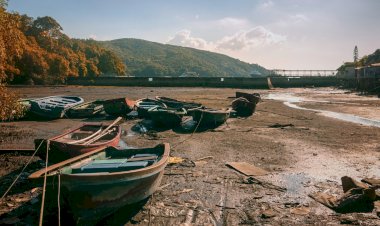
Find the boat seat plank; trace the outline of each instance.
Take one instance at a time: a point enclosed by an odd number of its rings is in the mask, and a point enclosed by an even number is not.
[[[92,162],[84,166],[72,169],[72,173],[74,174],[81,173],[106,173],[126,171],[138,169],[148,166],[149,162],[147,161],[137,161],[139,162],[134,162],[114,163],[109,163],[95,164]]]
[[[113,164],[120,163],[118,164],[124,163],[128,161],[127,159],[107,159],[103,160],[95,160],[91,163],[94,164],[109,164],[109,163]]]
[[[153,160],[157,160],[158,157],[156,156],[147,156],[143,157],[136,157],[128,159],[129,162],[143,161],[147,161],[151,160],[155,161]]]

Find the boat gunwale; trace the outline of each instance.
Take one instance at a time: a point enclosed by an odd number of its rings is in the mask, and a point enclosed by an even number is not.
[[[92,101],[84,102],[80,104],[74,106],[67,110],[77,110],[86,109],[88,108],[83,108],[83,106],[88,106],[92,104],[97,105],[93,108],[95,109],[98,106],[103,105],[103,100],[96,100]],[[95,103],[98,102],[100,103]]]
[[[79,174],[59,174],[63,177],[69,179],[81,179],[79,178],[87,179],[91,179],[95,178],[100,179],[113,177],[114,178],[120,176],[126,177],[127,176],[138,176],[142,174],[144,175],[150,173],[155,172],[159,172],[164,169],[169,159],[170,149],[170,143],[162,143],[155,146],[151,149],[159,148],[160,146],[164,146],[164,151],[159,161],[149,166],[144,168],[126,171],[107,173]],[[95,150],[63,161],[47,167],[47,169],[44,168],[33,173],[29,175],[29,179],[33,180],[42,179],[44,176],[45,172],[48,174],[49,172],[56,171],[60,170],[61,168],[68,167],[68,165],[73,164],[97,154],[105,150],[107,148],[101,147]],[[56,175],[46,175],[49,178],[56,176]]]
[[[194,105],[194,108],[197,108],[202,107],[202,104],[194,102],[190,102],[182,101],[167,97],[161,96],[157,96],[156,95],[155,100],[157,100],[164,103],[165,101],[169,102],[173,104],[192,105]]]
[[[167,105],[164,103],[158,100],[149,98],[141,98],[143,99],[139,99],[135,101],[135,106],[139,108],[147,109],[148,108],[140,107],[140,103],[144,102],[144,101],[153,103],[157,105],[163,105],[160,107],[164,107],[167,108]]]
[[[52,138],[48,139],[51,142],[62,144],[66,144],[68,146],[75,147],[87,147],[102,146],[107,145],[107,144],[112,142],[119,137],[121,133],[121,129],[120,126],[116,125],[110,128],[117,128],[117,132],[115,136],[111,139],[100,143],[86,144],[87,145],[81,144],[67,144],[64,142],[56,140],[63,137],[78,130],[83,127],[88,126],[100,126],[105,127],[108,125],[102,125],[94,123],[85,123],[80,126],[73,129],[67,132],[56,136]]]

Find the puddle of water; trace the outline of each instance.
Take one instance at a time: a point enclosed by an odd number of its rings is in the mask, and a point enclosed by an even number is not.
[[[132,146],[128,146],[128,145],[125,141],[121,140],[120,140],[117,147],[119,149],[129,149],[134,148]]]
[[[325,110],[313,109],[298,106],[294,103],[309,102],[329,102],[327,101],[318,101],[308,100],[300,97],[296,97],[289,93],[285,93],[281,94],[269,94],[266,99],[270,99],[284,101],[285,105],[292,108],[301,110],[305,110],[319,113],[324,116],[348,122],[350,122],[367,126],[379,127],[380,129],[380,121],[378,120],[366,118],[355,115],[349,114],[330,111]]]
[[[291,174],[284,174],[282,178],[284,182],[284,186],[288,189],[287,190],[286,192],[290,194],[298,194],[302,192],[305,188],[304,188],[303,184],[311,180],[310,179],[307,175],[306,175],[303,173],[293,173]]]
[[[277,100],[281,101],[285,101],[295,103],[297,103],[305,101],[305,99],[301,97],[297,97],[293,95],[290,93],[270,93],[272,94],[268,94],[266,98],[265,96],[265,99]]]

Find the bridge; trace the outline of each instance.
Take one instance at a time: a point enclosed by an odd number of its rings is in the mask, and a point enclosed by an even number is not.
[[[335,76],[337,72],[337,70],[295,70],[277,69],[271,69],[273,70],[268,70],[270,71],[269,76],[276,76],[293,77],[312,76]]]

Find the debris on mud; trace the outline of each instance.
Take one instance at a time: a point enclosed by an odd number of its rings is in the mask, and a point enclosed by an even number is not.
[[[230,162],[226,163],[227,166],[232,168],[243,174],[247,176],[260,176],[268,174],[269,172],[265,170],[248,163],[244,162]]]
[[[339,213],[365,212],[371,212],[374,208],[374,203],[376,199],[379,199],[376,194],[375,190],[380,187],[374,186],[369,186],[353,179],[347,176],[341,178],[342,182],[343,194],[339,196],[330,195],[325,193],[317,192],[319,193],[310,194],[309,196],[318,202],[334,210]]]
[[[290,123],[288,124],[284,124],[277,123],[267,126],[270,128],[279,128],[283,129],[289,127],[294,127],[294,125]]]

